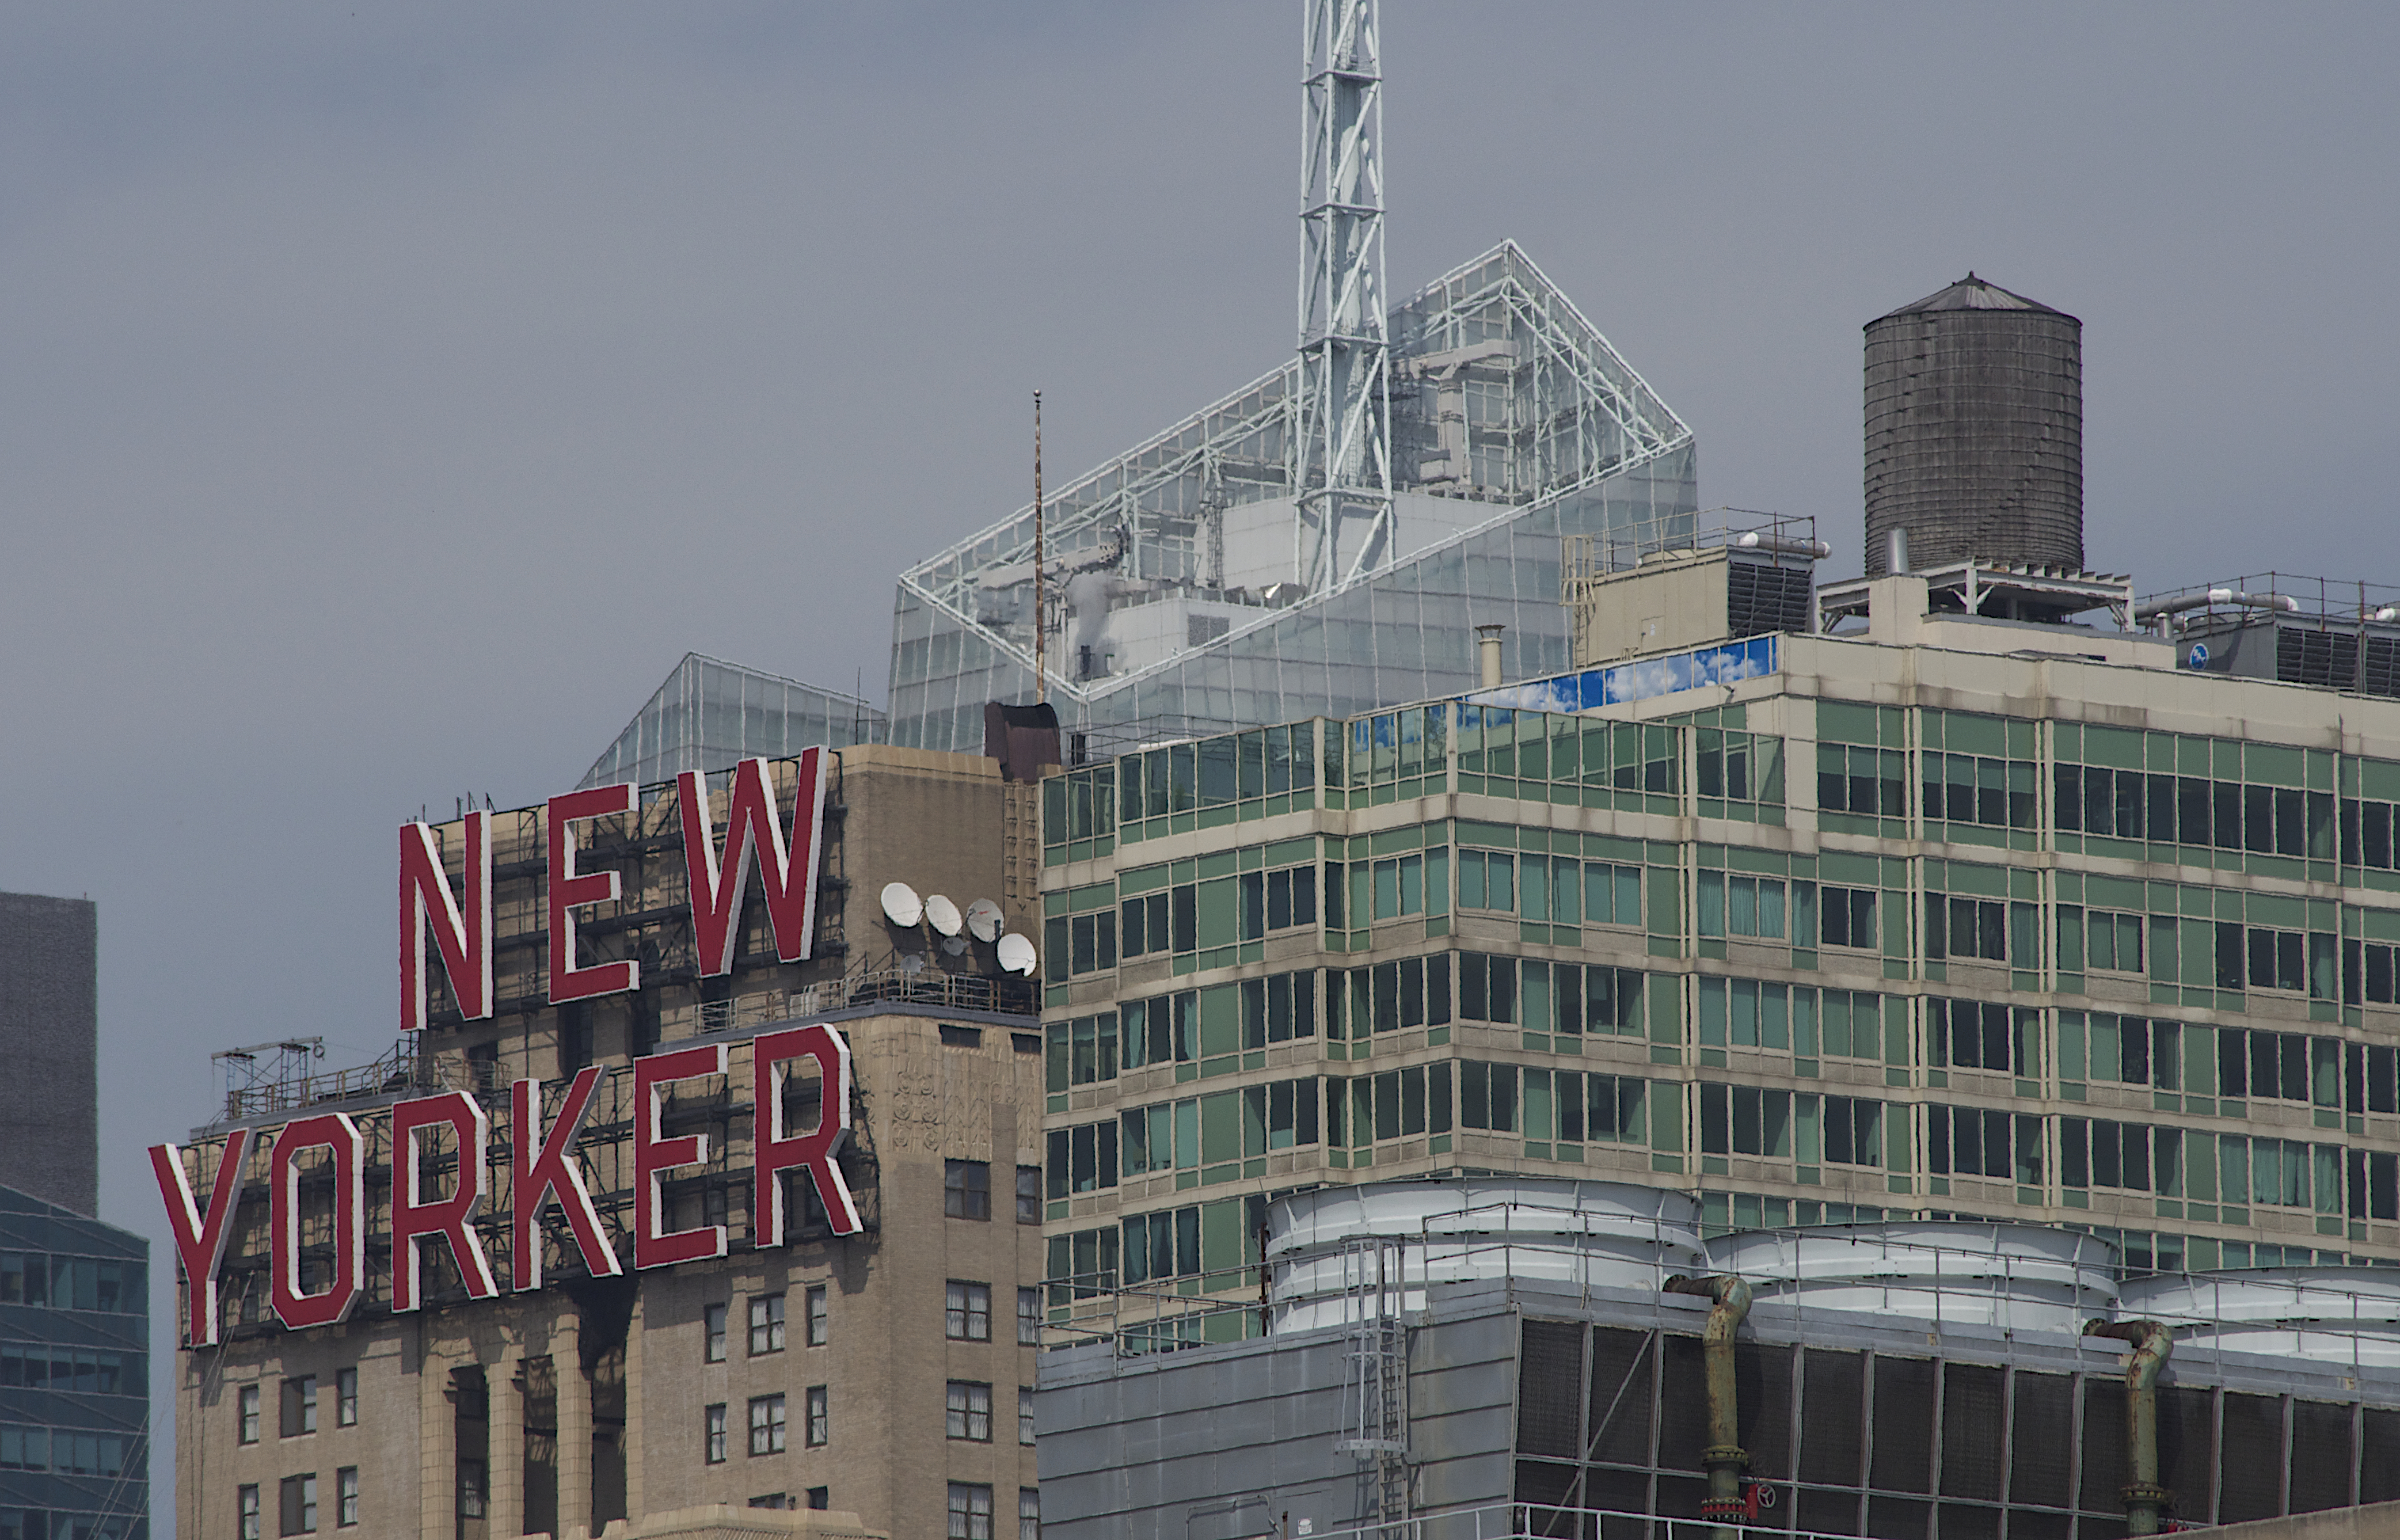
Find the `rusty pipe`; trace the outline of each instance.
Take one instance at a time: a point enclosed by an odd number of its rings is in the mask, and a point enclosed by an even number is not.
[[[1738,1523],[1746,1514],[1740,1486],[1749,1459],[1740,1442],[1734,1354],[1736,1335],[1751,1305],[1754,1291],[1736,1275],[1691,1276],[1677,1275],[1666,1279],[1664,1290],[1711,1299],[1713,1305],[1703,1335],[1706,1395],[1709,1415],[1709,1444],[1701,1454],[1707,1477],[1707,1494],[1702,1506],[1702,1517],[1715,1523],[1711,1540],[1736,1540]]]
[[[2127,1439],[2130,1481],[2122,1490],[2129,1536],[2156,1535],[2160,1530],[2162,1512],[2173,1496],[2159,1484],[2159,1456],[2156,1388],[2158,1376],[2172,1350],[2172,1331],[2165,1322],[2146,1319],[2117,1322],[2094,1319],[2086,1322],[2082,1334],[2125,1341],[2134,1345],[2125,1368]]]

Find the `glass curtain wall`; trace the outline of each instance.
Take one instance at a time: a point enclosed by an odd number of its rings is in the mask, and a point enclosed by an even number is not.
[[[748,757],[782,758],[808,747],[840,747],[884,740],[885,713],[856,697],[695,654],[688,654],[584,776],[579,786],[662,782],[688,769],[716,773]]]
[[[1287,428],[1292,367],[1277,371],[1062,491],[1047,507],[1045,629],[1051,698],[1065,725],[1111,744],[1363,710],[1474,687],[1473,625],[1506,625],[1507,671],[1518,678],[1567,668],[1570,637],[1559,597],[1561,536],[1670,531],[1696,511],[1694,444],[1687,429],[1523,253],[1505,244],[1413,296],[1391,316],[1396,511],[1383,562],[1346,586],[1303,594],[1288,580],[1303,532],[1292,510]],[[1032,522],[1030,508],[902,575],[896,601],[891,680],[892,742],[937,750],[980,749],[983,703],[1033,698]],[[1122,651],[1094,656],[1103,630]]]

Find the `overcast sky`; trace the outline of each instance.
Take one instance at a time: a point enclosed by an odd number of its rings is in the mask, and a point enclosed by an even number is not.
[[[209,1116],[211,1050],[305,1032],[361,1063],[394,1036],[393,825],[471,791],[516,806],[569,787],[686,649],[883,697],[893,575],[1026,500],[1028,392],[1044,388],[1051,475],[1065,479],[1277,364],[1294,344],[1300,16],[1282,0],[1248,5],[673,6],[9,6],[0,19],[0,884],[100,902],[104,1216],[152,1234],[162,1280],[172,1261],[140,1150]],[[1857,7],[1392,4],[1384,12],[1389,286],[1401,295],[1507,236],[1518,239],[1698,434],[1702,501],[1817,516],[1838,576],[1858,570],[1861,324],[1970,270],[2084,319],[2089,560],[2152,589],[2274,568],[2400,582],[2400,286],[2393,277],[2400,9],[2361,6]],[[171,1524],[164,1404],[153,1496]]]

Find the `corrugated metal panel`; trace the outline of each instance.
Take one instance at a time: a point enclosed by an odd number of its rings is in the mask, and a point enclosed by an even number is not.
[[[2222,1471],[2218,1522],[2224,1525],[2280,1515],[2284,1439],[2282,1402],[2274,1397],[2227,1393],[2221,1407],[2221,1438],[2226,1447],[2245,1452],[2245,1457],[2228,1463]]]
[[[2207,1523],[2212,1505],[2215,1400],[2206,1388],[2167,1386],[2160,1388],[2157,1402],[2160,1455],[2160,1484],[2177,1494],[2177,1517],[2190,1522]]]
[[[1523,1323],[1517,1418],[1517,1448],[1525,1454],[1580,1460],[1583,1443],[1581,1427],[1584,1361],[1584,1327],[1579,1323],[1528,1320]]]
[[[1513,1309],[1497,1308],[1484,1312],[1458,1312],[1435,1330],[1412,1329],[1410,1458],[1416,1467],[1418,1501],[1426,1509],[1505,1500],[1511,1489],[1513,1452],[1510,1439],[1517,1382],[1518,1316]]]
[[[1651,1334],[1596,1326],[1593,1337],[1589,1419],[1591,1458],[1602,1462],[1646,1467],[1651,1461],[1651,1434],[1655,1412],[1656,1355]]]
[[[2400,1411],[2366,1408],[2362,1417],[2361,1503],[2400,1501]]]
[[[2352,1500],[2352,1409],[2348,1405],[2311,1401],[2294,1401],[2292,1411],[2289,1510],[2297,1514],[2347,1506]]]
[[[2012,1500],[2055,1508],[2066,1508],[2072,1499],[2073,1449],[2072,1381],[2065,1375],[2020,1371],[2014,1375],[2011,1433],[2010,1489]]]
[[[1737,1342],[1735,1362],[1740,1444],[1750,1453],[1750,1473],[1760,1480],[1784,1480],[1791,1475],[1792,1394],[1794,1350],[1788,1347]]]
[[[1992,1433],[2001,1426],[2006,1375],[1998,1367],[1952,1364],[1944,1366],[1942,1405],[1942,1493],[1946,1496],[1997,1502],[2002,1495],[2003,1445]]]
[[[1806,1357],[1803,1380],[1807,1423],[1799,1467],[1802,1480],[1829,1485],[1855,1486],[1860,1480],[1863,1449],[1865,1362],[1862,1354],[1811,1350]]]
[[[1877,1357],[1874,1362],[1870,1485],[1886,1490],[1916,1493],[1932,1490],[1935,1364],[1929,1359]]]
[[[1778,1498],[1761,1527],[1874,1536],[2095,1540],[2120,1531],[2126,1458],[2120,1343],[1962,1322],[1929,1336],[1921,1322],[1761,1301],[1753,1306],[1735,1355],[1743,1445]],[[1418,1512],[1506,1501],[1696,1518],[1703,1490],[1698,1457],[1708,1438],[1699,1333],[1708,1306],[1689,1297],[1497,1283],[1434,1287],[1410,1329],[1410,1453]],[[1092,1351],[1044,1355],[1043,1488],[1052,1539],[1158,1533],[1228,1540],[1271,1509],[1325,1528],[1354,1520],[1367,1483],[1336,1444],[1343,1423],[1344,1333],[1325,1331],[1123,1361]],[[2186,1343],[2171,1362],[2160,1399],[2161,1473],[2179,1519],[2194,1524],[2264,1517],[2400,1495],[2400,1369],[2258,1356]],[[1545,1533],[1557,1515],[1543,1511],[1529,1521]]]
[[[2078,1501],[2083,1510],[2111,1514],[2123,1514],[2121,1488],[2127,1468],[2125,1392],[2122,1382],[2111,1378],[2086,1379],[2081,1409],[2081,1475]]]
[[[1356,1521],[1354,1463],[1334,1449],[1341,1426],[1345,1341],[1334,1333],[1309,1340],[1242,1344],[1224,1351],[1179,1353],[1138,1360],[1113,1360],[1104,1350],[1057,1356],[1043,1365],[1040,1450],[1045,1532],[1055,1538],[1148,1532],[1169,1515],[1174,1532],[1199,1539],[1261,1532],[1246,1527],[1261,1509],[1227,1502],[1251,1493],[1323,1530]]]

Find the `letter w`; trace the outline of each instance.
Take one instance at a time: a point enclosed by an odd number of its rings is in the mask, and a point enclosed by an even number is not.
[[[724,860],[718,858],[704,776],[686,771],[677,778],[694,928],[703,976],[730,973],[749,872],[758,868],[779,958],[786,963],[808,960],[812,951],[820,845],[818,836],[825,792],[823,750],[809,747],[798,758],[793,826],[789,846],[776,810],[767,761],[759,757],[739,761],[732,775]]]

